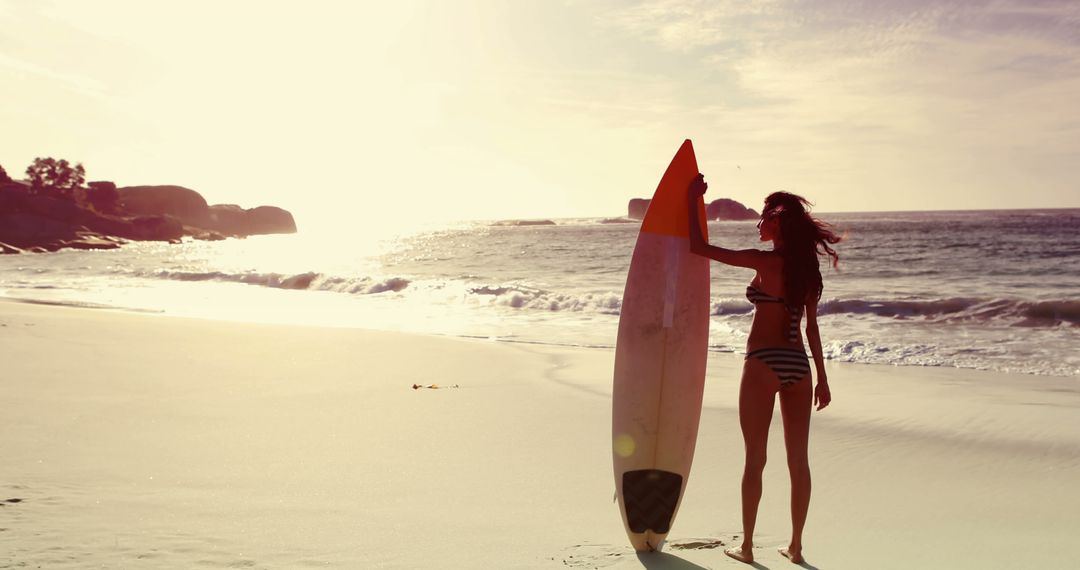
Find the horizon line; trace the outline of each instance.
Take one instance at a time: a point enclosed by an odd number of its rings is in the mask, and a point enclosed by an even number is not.
[[[954,209],[924,210],[861,210],[839,211],[811,211],[811,215],[842,214],[879,214],[902,213],[950,213],[1022,211],[1035,211],[1080,210],[1080,206],[1068,206],[1066,207],[1039,207],[1005,208]],[[474,218],[466,219],[462,218],[448,221],[462,222],[475,221],[522,221],[561,220],[590,219],[598,218],[613,219],[634,219],[624,215],[609,215],[554,216],[522,217]],[[743,220],[708,220],[712,221],[745,221]]]

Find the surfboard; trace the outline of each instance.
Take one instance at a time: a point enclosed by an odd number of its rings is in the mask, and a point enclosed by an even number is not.
[[[645,214],[632,256],[622,300],[614,365],[612,427],[613,457],[616,492],[624,526],[633,547],[639,551],[661,550],[680,505],[692,463],[701,412],[707,352],[709,320],[709,259],[689,252],[687,186],[699,172],[691,140],[684,141],[662,177]],[[703,199],[697,198],[698,217],[703,232],[707,232]]]

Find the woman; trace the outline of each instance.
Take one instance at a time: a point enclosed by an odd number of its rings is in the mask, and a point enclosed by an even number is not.
[[[766,461],[767,438],[776,396],[779,392],[788,464],[792,484],[791,501],[792,537],[788,546],[778,550],[794,563],[802,563],[802,533],[809,505],[811,481],[808,459],[808,434],[812,403],[821,411],[831,401],[816,318],[817,304],[823,290],[817,255],[829,255],[836,268],[839,256],[830,246],[841,239],[825,224],[810,216],[806,199],[786,192],[775,192],[766,198],[762,216],[757,226],[761,241],[773,242],[773,251],[727,249],[707,244],[699,225],[697,199],[705,193],[707,185],[700,173],[688,187],[691,251],[728,265],[754,269],[757,273],[747,289],[747,297],[755,306],[739,393],[739,415],[745,446],[745,464],[742,482],[742,511],[744,537],[741,546],[724,551],[731,557],[746,563],[753,562],[753,534],[762,488],[762,474]],[[817,374],[816,388],[811,385],[811,370],[798,324],[806,313],[806,333]]]

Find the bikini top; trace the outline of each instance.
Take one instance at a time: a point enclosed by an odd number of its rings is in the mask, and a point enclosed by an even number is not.
[[[755,305],[760,302],[774,302],[785,303],[784,299],[781,297],[772,296],[767,294],[762,290],[751,284],[746,288],[746,295],[748,300]]]
[[[755,305],[762,302],[777,303],[782,303],[787,307],[786,303],[783,298],[769,295],[752,284],[747,287],[746,292],[747,299]],[[787,332],[789,341],[796,342],[799,340],[799,325],[803,310],[801,307],[796,311],[791,312],[789,307],[790,317]]]

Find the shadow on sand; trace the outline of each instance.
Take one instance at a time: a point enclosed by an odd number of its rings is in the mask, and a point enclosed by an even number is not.
[[[644,567],[650,570],[706,570],[708,569],[668,553],[664,552],[638,552],[637,557]]]
[[[674,555],[664,552],[656,552],[648,553],[638,552],[637,556],[643,567],[649,570],[707,570],[706,568],[698,565]],[[756,561],[745,565],[758,570],[770,570],[770,568]],[[804,562],[794,565],[807,570],[820,570],[819,568],[805,561]]]

